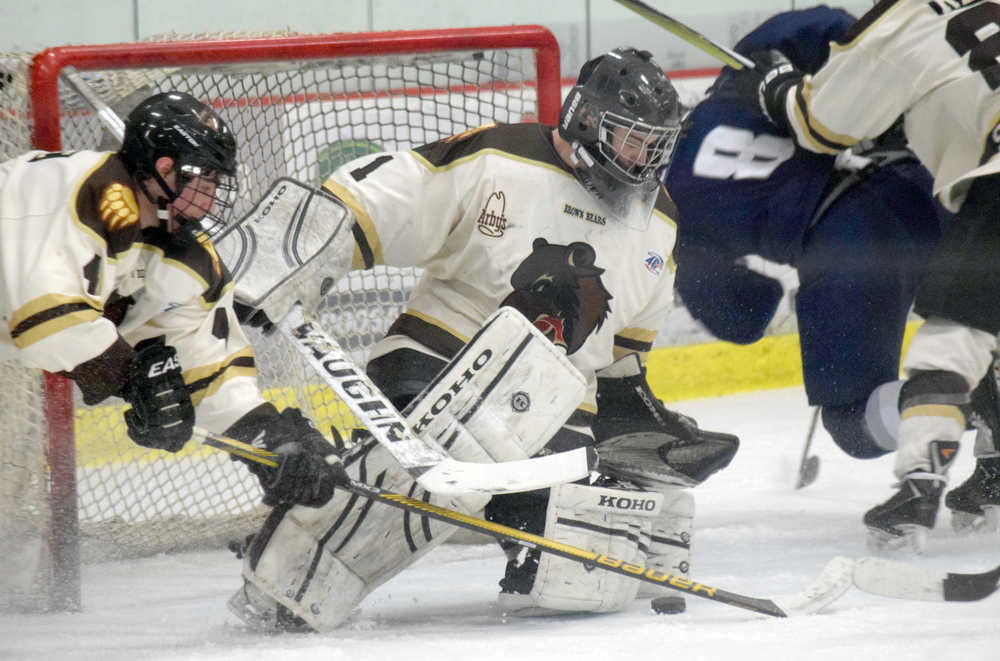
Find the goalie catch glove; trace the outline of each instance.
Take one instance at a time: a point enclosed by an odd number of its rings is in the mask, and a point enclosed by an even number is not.
[[[129,437],[139,445],[149,448],[178,452],[192,436],[195,420],[195,410],[182,375],[182,370],[174,347],[166,345],[164,336],[142,340],[136,347],[128,372],[128,377],[119,394],[132,407],[123,413]]]
[[[614,478],[627,480],[643,488],[656,489],[663,485],[692,486],[699,484],[729,464],[739,447],[739,439],[731,434],[701,430],[693,419],[666,408],[650,389],[637,354],[630,354],[598,373],[597,382],[598,415],[592,427],[599,457],[599,471]]]
[[[244,417],[227,430],[227,434],[277,454],[278,467],[272,467],[234,457],[246,463],[250,471],[257,476],[264,494],[263,502],[267,505],[292,504],[321,507],[332,498],[339,473],[344,474],[339,458],[340,451],[328,442],[296,408],[286,408],[278,415],[270,404],[265,404]],[[336,443],[343,444],[336,429],[332,428]]]

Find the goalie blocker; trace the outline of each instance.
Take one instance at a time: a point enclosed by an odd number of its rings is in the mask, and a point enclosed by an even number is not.
[[[354,248],[352,229],[355,217],[338,198],[326,191],[286,177],[276,180],[254,208],[214,240],[217,252],[233,274],[238,313],[241,320],[259,326],[282,320],[298,301],[311,315],[317,308],[324,292],[351,268]]]

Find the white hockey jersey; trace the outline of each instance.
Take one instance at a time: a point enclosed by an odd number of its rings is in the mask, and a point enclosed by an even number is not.
[[[5,329],[0,335],[2,358],[16,358],[26,365],[73,376],[91,404],[115,393],[123,380],[131,346],[146,338],[166,335],[166,343],[175,347],[197,411],[197,424],[220,431],[264,401],[258,393],[253,352],[232,311],[232,281],[210,243],[193,242],[181,248],[162,229],[140,229],[137,196],[127,172],[115,153],[93,152],[58,153],[32,152],[0,164],[0,303]]]
[[[934,188],[943,203],[954,212],[960,206],[972,178],[1000,171],[1000,94],[996,93],[1000,82],[1000,3],[980,0],[882,0],[853,26],[842,44],[833,44],[829,61],[813,76],[809,76],[785,98],[789,124],[802,145],[814,151],[833,153],[885,131],[902,113],[909,145],[934,177]]]
[[[590,380],[592,388],[583,410],[594,413],[594,373],[630,351],[645,357],[672,303],[674,267],[671,256],[676,234],[672,203],[662,190],[646,230],[631,229],[609,213],[578,181],[556,153],[551,138],[552,127],[536,124],[487,126],[407,152],[364,156],[338,169],[324,185],[350,207],[357,218],[355,268],[381,264],[424,267],[424,274],[408,302],[408,309],[393,323],[387,338],[374,347],[373,357],[398,347],[404,337],[441,356],[451,357],[500,305],[518,308],[557,344],[565,347],[570,361]]]

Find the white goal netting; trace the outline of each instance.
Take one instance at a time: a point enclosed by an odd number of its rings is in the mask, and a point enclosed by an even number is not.
[[[376,151],[404,149],[488,123],[554,118],[559,100],[558,52],[552,37],[512,27],[415,35],[401,42],[392,34],[306,36],[280,35],[227,41],[226,48],[206,49],[202,40],[183,39],[109,49],[74,47],[67,60],[120,116],[149,94],[172,89],[186,91],[216,108],[238,135],[241,200],[237,216],[247,211],[275,178],[286,176],[318,183],[334,168],[352,158]],[[71,403],[75,462],[75,502],[79,523],[79,555],[83,561],[119,558],[224,544],[254,531],[264,515],[256,480],[224,454],[192,445],[177,455],[144,450],[127,439],[118,399],[93,408]],[[15,559],[15,569],[0,580],[0,608],[50,607],[38,599],[60,575],[50,567],[60,545],[75,543],[61,530],[53,530],[52,513],[67,504],[54,502],[55,484],[68,478],[57,471],[49,436],[51,394],[46,395],[42,375],[6,362],[0,374],[5,389],[0,424],[0,557]],[[36,146],[48,126],[55,126],[63,150],[117,148],[86,103],[60,82],[58,107],[39,115],[39,89],[29,89],[31,54],[0,54],[0,158],[6,159]],[[404,307],[416,272],[382,268],[346,276],[328,295],[320,321],[358,363]],[[265,395],[279,406],[294,405],[304,409],[320,429],[351,427],[350,415],[279,337],[251,333]],[[148,68],[147,51],[156,51],[159,68]],[[554,70],[539,71],[538,61],[555,62]]]

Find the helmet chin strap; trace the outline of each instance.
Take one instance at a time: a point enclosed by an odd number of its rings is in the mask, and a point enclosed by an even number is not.
[[[157,181],[161,191],[168,193],[166,196],[162,195],[155,196],[151,194],[144,180],[138,178],[136,182],[146,198],[157,207],[157,216],[159,228],[166,232],[169,232],[169,206],[178,196],[178,192],[172,190],[159,173],[154,171],[151,176]]]
[[[583,166],[589,168],[595,166],[595,161],[587,149],[578,141],[571,142],[572,150],[570,157],[572,164],[576,167]]]
[[[156,202],[157,206],[157,216],[159,224],[159,228],[165,232],[169,232],[169,201],[164,197],[159,197]]]

